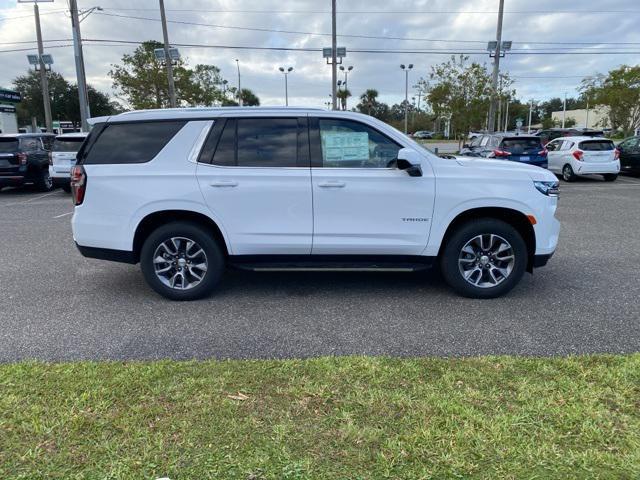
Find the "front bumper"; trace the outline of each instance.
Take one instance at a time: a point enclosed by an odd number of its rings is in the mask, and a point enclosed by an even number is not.
[[[533,265],[532,263],[533,268],[537,268],[545,266],[551,258],[555,252],[552,252],[548,254],[542,254],[534,255],[533,260]]]

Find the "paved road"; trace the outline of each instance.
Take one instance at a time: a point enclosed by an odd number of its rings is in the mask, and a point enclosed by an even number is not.
[[[72,210],[69,197],[60,191],[45,195],[27,190],[2,190],[0,198],[0,362],[32,358],[47,360],[112,359],[301,357],[352,354],[412,356],[462,356],[488,354],[560,355],[590,352],[631,352],[640,350],[640,284],[637,273],[640,262],[640,179],[622,177],[614,185],[587,179],[571,185],[563,184],[559,216],[564,225],[559,250],[548,266],[525,278],[508,297],[489,301],[464,300],[451,293],[437,274],[273,273],[229,272],[219,292],[209,299],[190,303],[173,303],[159,298],[146,287],[137,266],[101,262],[82,258],[73,245],[69,223]]]

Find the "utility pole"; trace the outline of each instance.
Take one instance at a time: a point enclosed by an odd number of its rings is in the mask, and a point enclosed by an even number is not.
[[[497,31],[496,38],[497,42],[494,59],[492,78],[492,93],[489,111],[488,126],[488,130],[490,133],[494,132],[495,126],[495,121],[497,97],[497,93],[499,73],[499,66],[502,37],[502,30],[504,7],[504,0],[499,0],[499,7]]]
[[[565,128],[566,110],[566,99],[567,93],[565,91],[564,95],[563,106],[562,125],[562,128]]]
[[[41,85],[44,106],[45,120],[45,124],[47,132],[53,132],[53,128],[49,90],[46,67],[42,57],[44,52],[43,46],[41,29],[40,25],[39,8],[36,0],[34,4],[34,11],[36,26],[37,43],[38,47]]]
[[[84,64],[80,26],[77,3],[77,0],[69,0],[69,4],[71,16],[73,34],[74,52],[76,71],[81,121],[81,131],[89,131],[89,126],[87,120],[90,116],[90,111]]]
[[[332,6],[332,109],[337,111],[337,97],[336,93],[337,81],[337,46],[336,23],[336,0],[331,0]]]
[[[235,61],[237,65],[238,88],[237,93],[238,101],[238,105],[242,107],[243,103],[241,95],[241,77],[239,65],[239,59],[236,58]]]
[[[160,9],[163,34],[165,57],[165,61],[167,70],[169,97],[171,108],[176,108],[177,104],[176,99],[172,60],[169,51],[169,43],[167,25],[164,4],[164,0],[159,0]]]
[[[589,98],[587,97],[586,107],[586,111],[585,128],[589,129],[588,128],[589,118]]]
[[[531,130],[532,117],[533,105],[533,100],[531,100],[530,104],[529,113],[528,124],[528,128],[527,133],[530,134]]]
[[[509,109],[509,97],[507,96],[506,100],[505,119],[504,128],[504,132],[506,133],[508,129]]]

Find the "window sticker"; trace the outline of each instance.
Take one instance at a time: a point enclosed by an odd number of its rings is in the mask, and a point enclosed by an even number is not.
[[[321,138],[323,157],[323,161],[328,162],[365,161],[369,160],[369,137],[367,132],[349,132],[327,131],[321,131]]]

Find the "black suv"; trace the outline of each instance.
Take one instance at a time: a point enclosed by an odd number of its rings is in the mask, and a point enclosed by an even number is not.
[[[55,134],[46,134],[29,133],[25,134],[8,134],[0,135],[0,187],[22,185],[26,183],[33,183],[40,191],[47,191],[52,189],[53,183],[49,173],[49,154],[55,138]]]
[[[640,176],[640,136],[636,136],[634,137],[627,138],[618,144],[617,148],[619,152],[619,158],[621,166],[621,172],[625,172]]]
[[[571,136],[604,137],[604,131],[587,128],[553,128],[551,129],[543,130],[535,134],[541,138],[544,145],[557,138]]]

